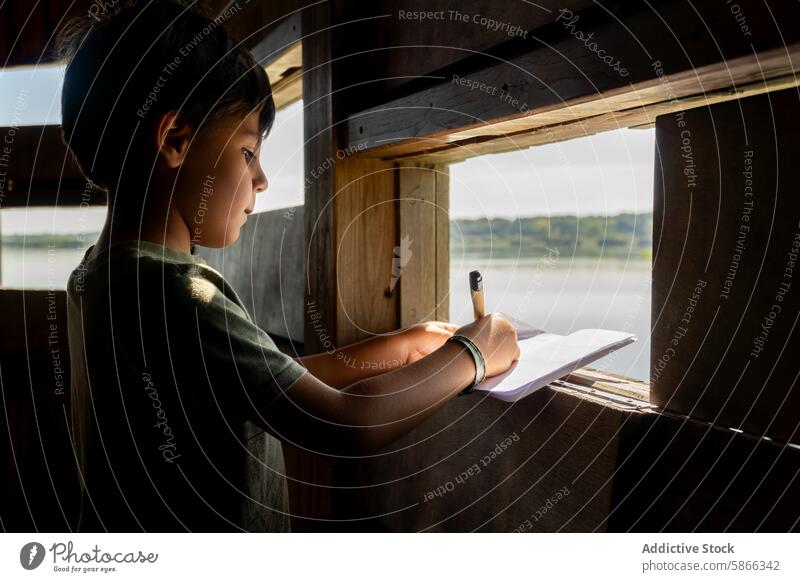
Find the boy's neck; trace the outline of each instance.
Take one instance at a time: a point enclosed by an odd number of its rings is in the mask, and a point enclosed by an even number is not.
[[[121,204],[113,202],[118,197],[113,197],[110,201],[106,221],[94,248],[98,253],[113,243],[126,240],[139,240],[159,244],[176,251],[188,254],[191,252],[191,238],[189,228],[178,212],[172,207],[167,209],[146,207],[144,213],[139,209],[126,208]]]

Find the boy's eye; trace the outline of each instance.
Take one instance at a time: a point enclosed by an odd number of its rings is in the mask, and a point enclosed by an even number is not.
[[[242,148],[242,150],[248,163],[255,157],[254,152],[246,148]]]

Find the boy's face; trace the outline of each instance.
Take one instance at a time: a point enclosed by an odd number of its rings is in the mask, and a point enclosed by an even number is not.
[[[267,189],[267,179],[259,163],[260,136],[257,112],[243,119],[233,116],[223,118],[195,136],[182,163],[175,188],[174,205],[189,228],[192,244],[208,247],[218,248],[230,245],[238,239],[240,229],[255,206],[255,194]]]

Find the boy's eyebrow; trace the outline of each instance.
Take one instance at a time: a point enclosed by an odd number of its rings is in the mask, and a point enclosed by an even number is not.
[[[256,139],[256,144],[258,148],[261,145],[263,137],[261,133],[255,131],[249,130],[246,129],[244,132],[248,137],[252,137]]]

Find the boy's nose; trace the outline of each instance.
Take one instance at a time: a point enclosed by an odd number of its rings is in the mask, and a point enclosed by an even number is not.
[[[255,193],[259,193],[267,190],[268,186],[268,181],[266,176],[263,171],[260,170],[253,182],[254,189]]]

